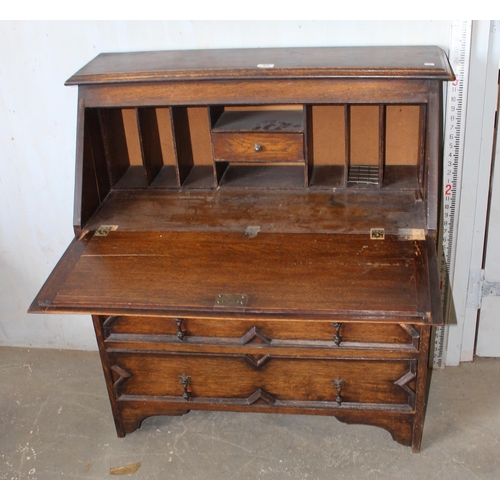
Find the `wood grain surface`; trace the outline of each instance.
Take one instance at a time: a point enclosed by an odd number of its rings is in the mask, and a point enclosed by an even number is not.
[[[204,232],[153,232],[113,231],[106,237],[89,237],[80,258],[70,268],[64,261],[59,264],[58,280],[49,287],[57,292],[40,300],[49,308],[91,312],[108,310],[153,311],[164,313],[213,312],[217,294],[229,295],[242,294],[248,297],[244,314],[320,315],[356,319],[365,318],[394,321],[425,323],[432,322],[428,273],[429,262],[425,242],[403,241],[390,237],[382,241],[371,240],[365,235],[297,234],[274,234],[260,233],[253,239],[236,233]]]
[[[198,50],[188,50],[124,53],[102,53],[79,71],[66,82],[68,85],[106,83],[117,83],[141,81],[160,81],[168,79],[194,79],[280,77],[362,77],[448,79],[453,79],[453,73],[442,49],[435,47],[406,46],[408,47],[361,47],[281,48]]]

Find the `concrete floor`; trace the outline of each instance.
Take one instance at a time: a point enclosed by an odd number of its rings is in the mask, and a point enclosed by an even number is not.
[[[116,435],[98,355],[94,352],[33,349],[0,348],[0,479],[359,479],[500,479],[500,360],[478,359],[472,363],[433,372],[421,454],[412,454],[410,449],[395,443],[388,432],[376,427],[342,424],[332,417],[199,412],[192,412],[181,417],[153,417],[145,420],[139,430],[120,440]],[[123,474],[123,466],[138,470],[124,475],[111,475],[110,470],[116,468]]]

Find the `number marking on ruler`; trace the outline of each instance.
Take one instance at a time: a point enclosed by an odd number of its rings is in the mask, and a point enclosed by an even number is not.
[[[446,112],[444,130],[443,182],[442,205],[442,223],[439,244],[439,264],[441,296],[444,309],[445,326],[436,327],[434,334],[434,350],[433,367],[438,368],[444,367],[445,351],[448,333],[447,318],[451,298],[450,293],[453,277],[456,248],[455,235],[457,222],[456,216],[460,201],[460,195],[463,154],[463,125],[465,118],[465,109],[470,52],[471,28],[471,21],[453,21],[449,57],[450,63],[456,76],[456,81],[448,83],[446,99]]]

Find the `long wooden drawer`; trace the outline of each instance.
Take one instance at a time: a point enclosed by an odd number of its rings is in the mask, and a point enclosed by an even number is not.
[[[341,323],[322,321],[306,321],[219,319],[121,316],[107,318],[104,323],[105,338],[121,340],[134,335],[161,336],[172,336],[172,341],[192,342],[223,341],[244,345],[257,343],[275,346],[286,344],[303,346],[308,343],[336,347],[353,347],[358,344],[363,345],[378,344],[379,347],[388,346],[418,349],[420,336],[422,327],[403,324],[381,323]]]
[[[212,133],[213,154],[216,161],[239,162],[304,162],[304,136],[300,133],[258,133],[254,132],[246,133],[238,132],[236,133],[228,132],[222,133]]]
[[[312,407],[316,405],[348,408],[378,405],[395,406],[395,409],[413,409],[416,386],[417,360],[310,359],[264,356],[258,359],[245,355],[179,355],[174,353],[156,354],[116,353],[109,356],[116,399],[144,399],[153,398],[169,402],[197,404],[296,406]]]

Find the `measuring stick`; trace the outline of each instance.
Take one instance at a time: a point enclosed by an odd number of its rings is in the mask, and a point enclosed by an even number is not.
[[[434,347],[433,368],[441,368],[445,366],[445,352],[448,336],[451,295],[450,291],[453,284],[454,266],[455,268],[457,216],[460,200],[463,160],[463,140],[467,95],[471,37],[471,21],[452,21],[449,57],[450,63],[456,76],[456,80],[447,84],[446,101],[446,112],[443,133],[443,164],[442,221],[438,245],[438,261],[440,276],[440,285],[441,295],[444,312],[445,325],[436,327],[434,333]]]

